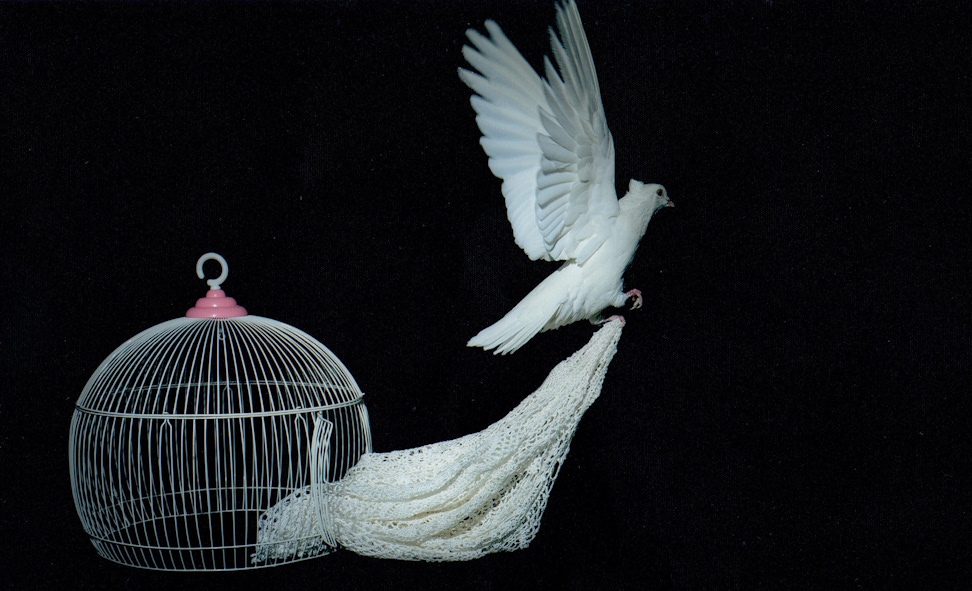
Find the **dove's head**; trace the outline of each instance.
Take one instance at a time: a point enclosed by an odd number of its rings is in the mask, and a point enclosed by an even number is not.
[[[654,214],[663,207],[674,207],[674,203],[670,199],[666,190],[662,185],[653,183],[648,184],[632,179],[629,183],[628,195],[633,197],[637,202],[649,212],[649,216]]]
[[[622,217],[626,220],[625,225],[640,236],[644,235],[648,224],[653,215],[664,207],[674,207],[664,187],[658,184],[646,184],[636,180],[630,180],[627,194],[619,201]]]

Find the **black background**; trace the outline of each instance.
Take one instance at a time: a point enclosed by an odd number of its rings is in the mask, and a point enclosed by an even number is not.
[[[74,401],[98,363],[129,336],[182,313],[206,290],[193,273],[198,255],[213,250],[229,259],[228,293],[254,313],[287,322],[317,337],[346,363],[367,395],[376,451],[400,449],[471,433],[502,417],[592,333],[586,322],[539,336],[513,356],[493,357],[463,343],[501,316],[553,268],[527,259],[513,242],[498,186],[480,149],[468,92],[456,76],[465,29],[493,17],[535,67],[547,51],[554,4],[543,2],[327,2],[319,4],[4,4],[0,9],[0,136],[3,221],[0,434],[0,577],[11,588],[469,588],[687,589],[959,587],[971,554],[968,397],[972,346],[969,116],[972,94],[970,12],[926,3],[634,2],[580,3],[616,148],[619,190],[632,178],[665,184],[677,205],[654,218],[625,282],[646,292],[646,309],[631,313],[601,396],[582,421],[531,548],[454,565],[368,559],[346,552],[275,569],[217,574],[158,573],[120,566],[96,557],[73,508],[67,464],[67,437]]]

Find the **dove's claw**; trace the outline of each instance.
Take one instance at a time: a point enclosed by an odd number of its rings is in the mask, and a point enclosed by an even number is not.
[[[620,315],[613,315],[609,317],[604,321],[605,324],[616,320],[620,322],[622,327],[626,326],[626,322],[624,317]]]
[[[643,303],[643,299],[641,291],[637,289],[632,289],[624,294],[629,298],[634,298],[634,301],[631,307],[632,310],[639,309]]]
[[[624,317],[620,315],[613,315],[607,318],[599,317],[601,318],[591,318],[590,321],[593,324],[597,326],[602,326],[613,321],[617,321],[621,322],[622,328],[626,323]]]

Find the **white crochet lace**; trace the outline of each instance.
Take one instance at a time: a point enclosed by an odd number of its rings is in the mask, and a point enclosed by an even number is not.
[[[304,549],[294,544],[324,544],[325,537],[362,555],[406,560],[453,561],[474,559],[493,552],[517,550],[528,546],[537,533],[546,503],[581,417],[598,395],[621,333],[622,322],[611,321],[595,333],[587,345],[554,368],[542,385],[504,418],[478,433],[409,450],[365,454],[340,482],[319,487],[320,495],[311,495],[312,487],[301,488],[280,502],[261,519],[258,532],[258,551],[253,558],[256,563]]]

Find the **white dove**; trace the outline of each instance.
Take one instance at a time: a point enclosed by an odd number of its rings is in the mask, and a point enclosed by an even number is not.
[[[544,56],[545,80],[537,74],[492,19],[485,22],[490,39],[470,28],[466,33],[473,47],[463,46],[463,56],[478,73],[459,68],[459,78],[475,92],[471,99],[491,171],[503,180],[502,189],[516,242],[532,260],[564,261],[561,267],[545,279],[502,319],[479,333],[466,344],[503,354],[514,352],[539,332],[555,329],[585,318],[597,323],[605,307],[621,307],[633,297],[632,310],[642,306],[642,293],[638,290],[623,291],[623,276],[652,217],[660,208],[673,205],[663,186],[630,180],[627,194],[619,200],[615,188],[613,139],[608,128],[589,46],[574,0],[557,6],[557,21],[561,39],[550,29],[551,46],[560,74]]]

